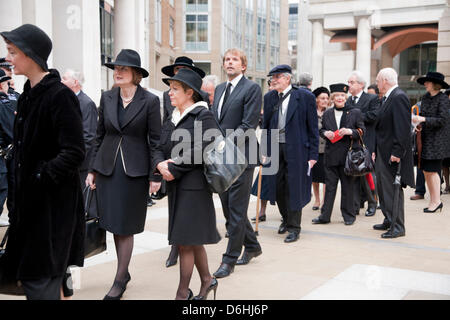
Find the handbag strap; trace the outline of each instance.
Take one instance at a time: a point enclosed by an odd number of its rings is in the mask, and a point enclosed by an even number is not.
[[[86,186],[84,190],[83,194],[86,194],[85,204],[84,207],[85,215],[87,218],[88,214],[88,208],[90,207],[92,200],[93,189],[92,191],[90,188],[90,186]]]
[[[8,238],[9,231],[9,227],[8,227],[2,240],[0,244],[0,248],[4,248],[5,245]]]
[[[359,140],[361,145],[365,150],[366,148],[366,147],[362,138],[363,133],[362,129],[358,128],[356,129],[359,135]],[[353,139],[351,139],[351,145],[349,151],[353,149]]]

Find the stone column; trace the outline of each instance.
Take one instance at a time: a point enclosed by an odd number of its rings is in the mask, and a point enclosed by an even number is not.
[[[438,49],[437,54],[437,71],[443,73],[446,77],[446,82],[449,83],[450,81],[450,13],[449,2],[446,7],[448,8],[444,11],[443,15],[439,21]]]
[[[367,81],[370,82],[371,76],[371,55],[372,41],[370,21],[369,22],[370,16],[366,13],[360,15],[357,13],[355,13],[356,22],[357,26],[357,45],[356,60],[356,64],[355,68],[363,73],[364,76]]]
[[[311,50],[312,38],[312,25],[308,18],[308,14],[310,5],[309,2],[299,1],[298,13],[299,19],[298,24],[297,53],[297,75],[306,72],[311,73],[312,54]]]
[[[313,76],[313,82],[312,87],[316,88],[323,85],[323,68],[324,46],[324,38],[323,17],[311,17],[311,15],[309,19],[312,23],[312,55],[311,72]]]
[[[114,0],[114,39],[115,43],[114,48],[115,52],[115,56],[123,49],[130,49],[137,50],[135,33],[136,31],[136,4],[135,0]]]

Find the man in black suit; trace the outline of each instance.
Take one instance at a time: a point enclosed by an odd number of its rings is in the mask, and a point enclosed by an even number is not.
[[[380,103],[380,101],[377,96],[365,93],[366,82],[361,72],[357,71],[353,71],[350,75],[348,80],[350,97],[347,101],[347,107],[356,108],[360,109],[363,116],[366,131],[363,138],[364,143],[371,153],[375,153],[375,126],[377,118],[377,114]],[[368,182],[365,176],[355,179],[354,186],[354,195],[355,213],[359,214],[360,207],[364,207],[364,202],[368,200],[368,208],[365,215],[369,217],[375,215],[377,206],[377,202],[375,190],[371,190]]]
[[[82,90],[82,88],[84,81],[83,73],[69,69],[65,71],[65,72],[62,78],[62,83],[68,87],[76,94],[79,101],[82,115],[83,125],[83,130],[85,145],[86,155],[82,165],[80,168],[80,175],[81,185],[85,187],[85,181],[87,176],[92,154],[92,149],[94,141],[96,137],[98,115],[97,108],[94,102]]]
[[[405,236],[404,215],[404,197],[403,188],[408,185],[414,188],[414,179],[412,145],[411,107],[408,97],[398,86],[398,75],[394,69],[391,68],[381,69],[377,77],[377,84],[381,94],[383,94],[383,101],[379,111],[378,122],[376,126],[376,161],[377,183],[380,202],[382,211],[385,218],[382,224],[373,225],[375,230],[390,230],[382,234],[382,238],[389,239]],[[398,211],[393,213],[394,203],[394,182],[396,173],[400,164],[401,166],[401,185],[399,197]],[[393,214],[397,215],[395,221],[393,221]]]
[[[250,165],[233,185],[224,193],[220,195],[224,215],[227,221],[226,225],[229,236],[228,245],[220,266],[214,275],[217,279],[229,276],[234,270],[235,264],[245,265],[253,258],[262,254],[261,248],[247,215],[254,169],[257,162],[257,149],[250,153],[250,146],[257,146],[255,131],[258,124],[262,100],[261,88],[255,83],[247,79],[244,75],[247,68],[247,61],[244,51],[237,49],[230,49],[224,54],[223,66],[227,74],[228,81],[217,86],[212,110],[221,127],[231,139],[240,141],[239,146],[245,148],[245,153]],[[244,245],[245,249],[242,258],[238,260]]]

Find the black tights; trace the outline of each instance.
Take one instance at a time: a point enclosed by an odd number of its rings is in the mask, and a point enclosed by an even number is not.
[[[176,300],[186,300],[189,294],[189,286],[193,271],[194,265],[195,265],[199,273],[201,281],[201,286],[200,290],[199,295],[204,296],[208,287],[211,283],[212,279],[211,275],[209,271],[207,256],[204,246],[182,246],[178,246],[180,262],[180,280],[179,285],[176,296]]]
[[[128,272],[128,268],[131,258],[133,249],[134,241],[134,235],[126,236],[114,235],[114,239],[116,250],[118,263],[117,268],[116,276],[114,281],[124,282],[126,280]],[[108,294],[110,296],[119,296],[121,289],[117,286],[113,285]]]

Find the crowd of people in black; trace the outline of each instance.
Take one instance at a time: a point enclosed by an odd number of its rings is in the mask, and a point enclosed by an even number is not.
[[[321,212],[312,224],[330,224],[339,181],[341,186],[340,209],[345,226],[353,225],[361,209],[369,202],[365,216],[374,216],[379,207],[385,219],[372,228],[383,231],[381,238],[389,239],[405,236],[404,197],[403,188],[415,186],[414,163],[423,174],[431,198],[425,213],[442,211],[441,188],[442,170],[446,184],[445,193],[449,192],[448,167],[450,160],[450,109],[448,85],[441,73],[431,72],[417,80],[427,91],[419,106],[411,107],[408,96],[398,87],[398,74],[391,68],[380,70],[375,85],[368,86],[361,72],[353,71],[346,82],[311,90],[312,77],[306,75],[299,86],[294,84],[291,66],[279,65],[269,72],[269,91],[263,96],[260,86],[246,77],[247,59],[242,49],[231,49],[224,52],[223,65],[228,80],[220,85],[214,78],[204,79],[206,74],[187,57],[180,57],[160,71],[167,76],[163,81],[169,88],[162,100],[139,85],[150,73],[142,67],[139,53],[130,49],[122,49],[114,61],[105,65],[114,71],[114,87],[102,94],[99,108],[82,90],[83,75],[68,69],[61,78],[57,70],[49,69],[46,62],[52,49],[51,39],[38,27],[28,24],[2,34],[9,55],[0,62],[0,143],[3,156],[0,160],[0,203],[7,201],[9,224],[7,247],[0,259],[0,285],[3,274],[9,273],[20,282],[27,299],[58,299],[71,297],[69,265],[83,267],[84,255],[85,210],[82,188],[96,190],[101,228],[113,234],[118,261],[113,285],[103,299],[121,300],[131,278],[129,271],[135,235],[144,231],[149,195],[159,193],[168,197],[168,236],[171,252],[166,262],[167,268],[180,263],[180,277],[176,296],[178,300],[205,299],[218,288],[218,279],[230,276],[236,265],[243,266],[263,253],[248,216],[250,194],[258,195],[262,201],[261,213],[252,221],[265,222],[267,202],[277,204],[282,221],[277,233],[286,234],[285,243],[298,241],[301,231],[302,210],[314,199],[313,210]],[[195,150],[204,152],[211,141],[196,142],[195,133],[198,127],[204,132],[212,130],[234,141],[242,141],[239,148],[245,156],[247,168],[225,192],[219,194],[225,219],[227,246],[220,265],[214,273],[210,273],[205,245],[215,244],[222,240],[217,228],[213,197],[204,174],[205,161],[195,159]],[[349,174],[347,167],[349,149],[368,153],[372,170],[363,174]],[[261,135],[258,161],[253,161],[251,144],[255,139],[258,125],[266,132]],[[20,96],[14,90],[11,71],[28,79]],[[198,270],[201,286],[196,296],[189,287],[194,267]],[[256,166],[260,168],[263,178],[252,183]],[[416,198],[422,197],[418,173]],[[183,151],[177,160],[172,156],[181,146]],[[277,167],[276,173],[267,173],[274,163]],[[189,139],[173,139],[187,133]]]

